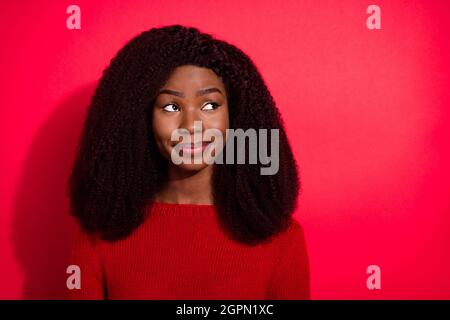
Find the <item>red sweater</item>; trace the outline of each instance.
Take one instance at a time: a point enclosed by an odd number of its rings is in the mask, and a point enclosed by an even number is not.
[[[75,238],[70,263],[80,267],[81,289],[68,290],[70,299],[249,299],[309,299],[310,293],[308,256],[303,232],[299,223],[294,218],[288,230],[275,236],[271,242],[251,247],[237,242],[228,238],[219,225],[216,208],[212,205],[169,204],[156,202],[147,210],[151,210],[149,218],[127,238],[113,243],[100,240],[95,241],[80,229]]]

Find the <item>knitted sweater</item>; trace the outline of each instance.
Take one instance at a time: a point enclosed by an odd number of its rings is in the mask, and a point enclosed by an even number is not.
[[[239,243],[229,238],[220,227],[215,205],[172,204],[155,202],[147,208],[151,211],[148,217],[129,237],[112,243],[100,239],[95,240],[79,228],[74,241],[70,260],[70,264],[80,266],[81,289],[68,289],[69,299],[260,299],[310,299],[309,264],[304,235],[300,225],[294,218],[288,230],[273,237],[270,242],[251,246]]]

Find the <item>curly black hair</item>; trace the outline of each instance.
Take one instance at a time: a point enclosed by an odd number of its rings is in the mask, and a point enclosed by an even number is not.
[[[211,69],[223,80],[228,97],[230,129],[279,129],[279,171],[274,175],[260,175],[260,165],[250,164],[214,164],[212,179],[213,197],[221,225],[225,232],[238,242],[253,245],[269,240],[273,236],[287,229],[291,222],[292,214],[296,207],[300,184],[297,165],[288,141],[279,111],[257,68],[248,56],[235,46],[200,31],[196,28],[177,24],[144,31],[132,39],[121,48],[104,71],[89,104],[72,171],[68,180],[66,192],[70,201],[70,214],[76,217],[85,231],[100,234],[103,240],[114,241],[125,238],[144,221],[148,213],[147,206],[164,185],[167,178],[167,160],[162,157],[155,144],[151,125],[152,109],[158,90],[162,87],[177,66],[192,65]]]

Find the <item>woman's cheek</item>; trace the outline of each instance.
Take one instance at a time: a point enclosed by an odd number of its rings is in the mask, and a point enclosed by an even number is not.
[[[207,122],[209,122],[207,125],[208,128],[212,128],[219,129],[219,130],[224,131],[228,128],[229,128],[229,122],[228,113],[224,110],[214,118]]]
[[[154,138],[159,150],[163,155],[167,153],[166,148],[167,140],[170,139],[170,134],[168,137],[168,131],[167,127],[164,126],[163,119],[160,119],[160,117],[156,116],[153,119],[152,127]]]

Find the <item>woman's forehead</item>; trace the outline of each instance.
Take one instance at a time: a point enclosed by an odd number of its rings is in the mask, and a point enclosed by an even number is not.
[[[185,65],[176,68],[171,74],[169,78],[161,89],[169,89],[183,93],[189,94],[190,93],[200,94],[216,92],[225,94],[225,86],[221,78],[214,73],[211,69],[189,65]]]

